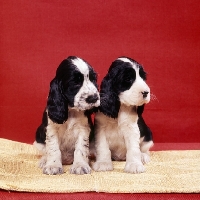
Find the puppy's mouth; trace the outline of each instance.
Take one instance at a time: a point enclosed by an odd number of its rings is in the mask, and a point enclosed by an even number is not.
[[[95,103],[93,103],[89,104],[90,109],[91,108],[95,107],[99,107],[100,105],[100,100],[99,100]]]
[[[150,98],[146,98],[148,99],[144,99],[143,102],[144,103],[146,104],[150,102]]]
[[[78,104],[80,105],[76,106],[78,109],[83,111],[88,110],[92,108],[97,107],[101,104],[99,103],[100,104],[94,103],[96,104],[91,103],[93,104],[82,105]]]
[[[142,97],[137,100],[139,101],[134,102],[133,105],[136,106],[140,106],[144,104],[148,104],[150,101],[150,97],[149,96],[145,98]]]
[[[97,100],[91,100],[91,98],[90,96],[88,101],[88,97],[85,99],[79,99],[81,100],[77,102],[77,105],[73,105],[78,109],[84,111],[84,110],[88,110],[95,107],[99,107],[100,105],[100,100],[99,96],[98,98],[95,99]]]

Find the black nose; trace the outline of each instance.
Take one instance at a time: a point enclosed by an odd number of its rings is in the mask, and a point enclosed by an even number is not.
[[[141,92],[143,96],[143,98],[146,98],[149,92],[147,91],[143,91],[145,92]]]
[[[89,103],[95,103],[98,99],[99,101],[99,98],[97,94],[93,94],[95,95],[90,95],[86,98],[86,102]]]

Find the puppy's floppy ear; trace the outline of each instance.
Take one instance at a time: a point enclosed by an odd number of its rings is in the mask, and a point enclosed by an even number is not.
[[[117,93],[115,90],[113,79],[111,78],[110,74],[107,74],[107,75],[103,80],[101,84],[100,91],[100,111],[104,114],[112,118],[116,118],[118,117],[118,113],[120,108],[120,101]]]
[[[67,100],[62,93],[62,91],[61,82],[56,78],[55,78],[51,81],[50,85],[50,89],[48,98],[47,103],[48,115],[50,119],[54,122],[58,124],[61,124],[67,121],[68,115],[68,105]]]

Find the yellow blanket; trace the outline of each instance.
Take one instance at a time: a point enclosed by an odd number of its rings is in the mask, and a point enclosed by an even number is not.
[[[151,161],[147,166],[145,164],[146,172],[141,174],[134,174],[124,173],[123,170],[126,162],[114,162],[114,171],[108,172],[92,172],[91,174],[79,175],[69,174],[69,170],[70,166],[64,166],[64,174],[60,175],[44,175],[38,167],[38,163],[40,156],[37,150],[31,145],[12,141],[4,139],[0,139],[0,188],[7,190],[33,192],[69,193],[72,192],[87,192],[92,191],[114,193],[169,193],[173,192],[180,193],[200,193],[200,150],[172,151],[158,151],[151,152]]]

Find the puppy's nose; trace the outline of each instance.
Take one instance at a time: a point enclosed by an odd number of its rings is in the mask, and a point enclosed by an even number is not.
[[[90,95],[86,98],[86,102],[89,103],[95,103],[98,99],[99,101],[99,98],[97,94],[93,94],[95,95]]]
[[[146,98],[149,92],[147,91],[143,91],[145,92],[141,92],[143,96],[143,98]]]

